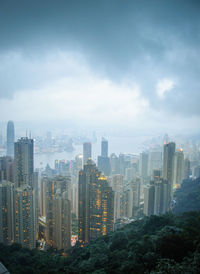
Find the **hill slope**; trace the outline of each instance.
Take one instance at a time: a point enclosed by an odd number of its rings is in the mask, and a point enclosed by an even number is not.
[[[183,183],[181,188],[175,194],[176,203],[173,212],[178,214],[169,213],[161,216],[156,216],[146,217],[141,220],[136,221],[109,235],[99,238],[86,247],[82,248],[78,245],[71,249],[67,257],[62,257],[49,252],[45,252],[34,250],[23,249],[20,245],[16,244],[9,246],[0,245],[0,260],[8,269],[12,274],[17,273],[23,274],[24,273],[85,273],[142,273],[161,273],[176,274],[191,273],[195,274],[200,273],[200,211],[196,211],[184,213],[181,211],[196,210],[200,210],[200,179],[195,180],[189,180]]]
[[[76,246],[73,248],[67,258],[62,257],[46,252],[24,249],[17,244],[7,247],[0,244],[0,260],[8,269],[12,273],[93,273],[171,273],[200,273],[200,212],[192,212],[177,216],[170,214],[160,216],[153,216],[137,221],[126,226],[122,229],[111,234],[105,237],[101,237],[89,245],[83,248]]]

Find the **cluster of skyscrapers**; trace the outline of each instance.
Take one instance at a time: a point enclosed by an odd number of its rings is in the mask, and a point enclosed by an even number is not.
[[[9,244],[16,242],[25,247],[36,248],[36,241],[39,239],[58,250],[68,250],[71,246],[71,240],[74,234],[82,246],[89,243],[101,235],[106,235],[121,225],[143,214],[149,216],[153,214],[158,215],[168,211],[173,200],[174,190],[181,185],[182,181],[190,177],[190,160],[184,157],[182,149],[176,150],[175,143],[166,139],[163,147],[156,147],[139,155],[127,154],[114,154],[108,155],[108,141],[102,137],[101,148],[101,154],[97,160],[97,166],[92,159],[92,145],[89,141],[83,144],[83,154],[77,155],[75,159],[70,161],[56,159],[54,169],[47,165],[46,170],[34,171],[34,139],[24,137],[15,142],[14,125],[10,120],[7,126],[7,156],[0,157],[0,225],[0,241]],[[73,219],[77,220],[77,233],[72,228]]]
[[[0,219],[1,226],[0,227],[0,241],[9,244],[15,242],[22,244],[23,247],[34,248],[36,245],[37,229],[36,231],[37,215],[37,202],[37,173],[34,172],[33,159],[33,139],[23,138],[14,143],[14,125],[12,121],[9,121],[7,128],[7,156],[1,158],[0,161]],[[12,160],[14,155],[14,161]]]
[[[173,194],[175,189],[179,187],[184,179],[188,179],[190,175],[190,163],[187,157],[184,161],[184,155],[181,149],[176,150],[176,146],[174,142],[171,142],[164,144],[163,151],[163,161],[162,168],[154,169],[150,182],[144,189],[144,214],[149,216],[153,214],[158,215],[164,213],[169,210],[171,204],[173,200]],[[147,157],[148,160],[148,154]]]

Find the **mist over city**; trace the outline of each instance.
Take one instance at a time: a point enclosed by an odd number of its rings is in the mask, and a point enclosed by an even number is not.
[[[200,82],[200,2],[196,0],[67,0],[0,0],[0,192],[0,273],[195,273],[200,273],[200,253],[199,249],[200,229]]]

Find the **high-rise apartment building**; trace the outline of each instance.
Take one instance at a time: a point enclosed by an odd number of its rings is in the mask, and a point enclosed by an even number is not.
[[[102,138],[101,145],[101,156],[104,157],[108,157],[108,141],[104,138]]]
[[[43,188],[43,195],[45,196],[46,230],[46,237],[47,243],[59,250],[62,249],[66,249],[70,248],[71,244],[71,199],[70,201],[71,195],[71,180],[67,177],[57,176],[54,178],[43,178],[42,184]]]
[[[46,189],[48,182],[48,177],[44,175],[42,175],[40,182],[40,216],[42,217],[46,216]]]
[[[27,184],[19,186],[15,190],[15,201],[14,208],[15,218],[14,216],[15,224],[15,242],[19,243],[24,247],[30,248],[31,249],[36,247],[35,228],[35,217],[34,200],[34,196],[32,187]]]
[[[92,144],[90,142],[87,142],[83,143],[83,165],[85,165],[89,158],[90,160],[92,157]]]
[[[138,178],[133,179],[131,182],[124,187],[123,198],[123,207],[124,217],[130,218],[134,217],[136,213],[140,203],[140,179]]]
[[[170,200],[169,193],[169,188],[170,186],[168,182],[163,180],[161,177],[159,181],[154,182],[155,189],[154,206],[154,215],[158,215],[163,214],[169,210],[169,204]]]
[[[119,174],[123,175],[124,176],[125,176],[125,172],[127,168],[129,168],[131,163],[131,159],[130,155],[126,154],[124,154],[120,153],[119,156]]]
[[[13,158],[14,156],[14,146],[15,136],[14,129],[14,125],[13,121],[8,121],[7,126],[7,156],[9,156]]]
[[[156,169],[160,169],[162,166],[162,152],[160,151],[151,151],[149,152],[148,167],[148,176],[152,177],[151,176],[153,175],[153,171]]]
[[[75,158],[75,175],[78,177],[79,172],[82,168],[83,164],[83,155],[82,154],[78,154]]]
[[[110,187],[111,185],[113,192],[114,190],[114,222],[116,222],[116,220],[122,217],[121,214],[121,198],[123,191],[123,176],[119,174],[115,174],[117,175],[112,175],[110,179]]]
[[[184,161],[184,179],[189,179],[190,175],[190,161],[187,157]]]
[[[147,182],[148,172],[148,153],[144,152],[142,152],[141,154],[140,152],[139,167],[139,173],[141,177],[143,183],[145,184]]]
[[[101,156],[98,156],[98,169],[102,172],[107,176],[111,175],[110,174],[110,160],[108,156],[108,141],[104,138],[102,138],[101,147]]]
[[[55,180],[54,180],[47,178],[42,182],[46,185],[44,186],[45,192],[45,201],[46,219],[46,240],[49,245],[53,245],[53,241],[54,237],[53,233],[54,215],[54,213],[53,200],[56,194],[56,184]]]
[[[163,214],[169,210],[170,200],[170,185],[167,181],[162,178],[158,178],[154,181],[151,181],[149,185],[147,185],[144,189],[144,214],[148,216],[153,215],[158,215]]]
[[[30,139],[26,137],[19,139],[14,145],[14,180],[16,187],[19,187],[26,184],[32,186],[33,178],[34,167],[33,156],[33,139]]]
[[[180,149],[176,151],[174,155],[173,170],[173,186],[175,187],[179,187],[181,184],[184,178],[184,155],[182,150]]]
[[[14,184],[10,182],[6,181],[2,181],[0,184],[0,242],[6,244],[10,244],[14,242],[14,204],[13,206],[14,200]]]
[[[34,205],[35,222],[35,234],[36,240],[38,240],[39,232],[39,217],[40,213],[39,202],[39,192],[38,183],[39,177],[38,179],[39,175],[38,172],[35,171],[33,174],[32,187],[33,191]]]
[[[170,142],[170,143],[164,145],[163,162],[163,179],[166,180],[167,180],[170,185],[170,195],[172,199],[173,193],[173,176],[174,160],[175,148],[175,144],[174,142]]]
[[[110,156],[110,174],[113,175],[121,173],[119,171],[119,159],[115,153],[112,153]]]
[[[147,216],[153,215],[154,214],[154,210],[155,194],[155,186],[152,184],[145,186],[144,189],[144,214]]]
[[[67,191],[61,193],[60,189],[58,190],[57,190],[56,194],[53,198],[53,242],[52,240],[53,247],[58,249],[59,250],[66,250],[70,248],[71,246],[71,207],[70,202],[68,198],[68,194]]]
[[[14,182],[14,161],[12,157],[8,156],[2,156],[4,157],[0,157],[0,182],[4,180],[6,181],[13,182]]]
[[[125,171],[125,176],[124,178],[127,183],[129,183],[131,181],[136,178],[137,172],[137,164],[135,163],[130,163],[130,167],[126,168]]]
[[[105,235],[113,230],[113,218],[114,212],[113,208],[114,202],[114,194],[106,179],[98,170],[95,164],[91,160],[87,160],[89,161],[84,165],[84,169],[79,172],[79,210],[78,215],[79,237],[79,242],[84,245],[95,239],[101,235]]]
[[[35,248],[35,243],[38,232],[38,178],[37,173],[34,173],[33,146],[33,140],[26,137],[20,139],[14,143],[14,173],[15,195],[14,205],[15,217],[15,241],[19,243],[24,247]]]

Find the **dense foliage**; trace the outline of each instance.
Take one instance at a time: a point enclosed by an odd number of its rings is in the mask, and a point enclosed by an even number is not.
[[[109,235],[98,239],[89,245],[83,248],[77,245],[73,248],[68,256],[64,257],[41,251],[24,249],[17,244],[10,246],[6,246],[0,245],[0,260],[8,269],[12,274],[17,273],[107,273],[172,273],[200,273],[200,212],[191,212],[178,216],[172,214],[168,214],[161,216],[153,216],[136,221]]]
[[[194,180],[190,179],[184,181],[181,186],[180,189],[177,190],[175,194],[175,205],[173,209],[173,212],[177,214],[190,211],[196,211],[200,210],[200,178],[198,178]]]
[[[17,273],[35,273],[94,273],[98,274],[109,273],[149,273],[153,274],[157,273],[180,274],[186,273],[195,274],[200,273],[200,211],[187,212],[181,214],[182,211],[195,210],[200,210],[200,179],[195,180],[189,180],[183,183],[181,188],[175,194],[176,203],[173,211],[179,215],[170,213],[160,216],[155,216],[147,217],[136,221],[109,235],[100,238],[83,248],[77,244],[65,257],[57,255],[50,251],[29,250],[22,248],[17,243],[10,246],[5,246],[0,243],[0,260],[8,269],[12,274]]]

